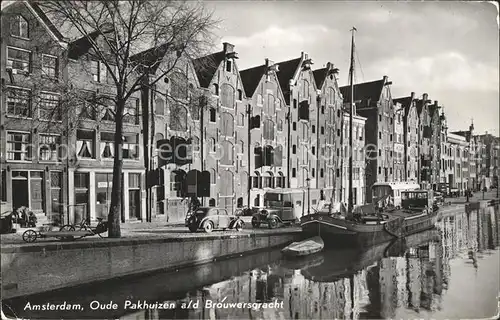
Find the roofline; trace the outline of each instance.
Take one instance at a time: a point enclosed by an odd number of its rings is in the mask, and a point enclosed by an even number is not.
[[[2,11],[8,7],[15,3],[19,3],[20,2],[26,5],[32,13],[45,27],[48,31],[51,36],[64,48],[66,49],[68,45],[68,42],[62,39],[61,39],[56,35],[54,33],[45,22],[39,15],[33,7],[29,1],[3,1],[1,7]]]

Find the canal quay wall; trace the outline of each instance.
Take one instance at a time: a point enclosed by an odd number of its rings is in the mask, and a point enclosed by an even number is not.
[[[23,245],[2,246],[1,255],[1,274],[2,298],[4,299],[33,294],[117,278],[160,271],[174,271],[184,268],[239,256],[286,245],[301,238],[301,233],[298,228],[287,230],[275,230],[264,232],[232,235],[202,234],[185,237],[175,237],[143,239],[132,238],[106,239],[91,241],[56,243],[38,243]]]

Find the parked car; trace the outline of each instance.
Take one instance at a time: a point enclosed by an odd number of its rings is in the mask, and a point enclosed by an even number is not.
[[[211,232],[216,229],[226,230],[227,229],[233,229],[239,231],[243,228],[244,224],[242,219],[234,215],[229,215],[226,209],[221,208],[209,207],[199,207],[195,212],[188,216],[186,223],[187,226],[191,232],[195,232],[201,229],[206,232]]]
[[[13,228],[13,211],[5,211],[7,212],[3,212],[0,217],[0,233],[4,234],[7,233],[11,233]]]
[[[437,204],[439,206],[444,204],[444,195],[440,192],[435,190],[433,200],[434,200],[434,204]]]

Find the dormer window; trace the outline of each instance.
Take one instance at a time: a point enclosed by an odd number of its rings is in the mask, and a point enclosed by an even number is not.
[[[226,71],[228,72],[232,72],[232,61],[230,60],[226,60]]]
[[[10,25],[11,31],[11,35],[14,36],[28,39],[29,37],[29,27],[28,22],[25,18],[20,15],[18,15],[14,17],[13,18]]]

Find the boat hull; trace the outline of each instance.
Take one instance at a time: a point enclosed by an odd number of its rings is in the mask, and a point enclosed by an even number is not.
[[[300,257],[313,254],[323,250],[324,246],[324,242],[321,237],[317,236],[310,239],[304,240],[299,242],[295,242],[286,247],[282,251],[282,253],[288,256],[293,257]]]
[[[336,246],[344,247],[357,246],[366,247],[381,243],[416,233],[433,228],[437,219],[437,213],[419,215],[402,219],[400,226],[397,227],[395,232],[383,224],[368,224],[358,223],[330,216],[326,214],[317,213],[302,218],[301,223],[302,231],[307,237],[312,236],[321,236],[325,241],[325,246],[331,247]]]

